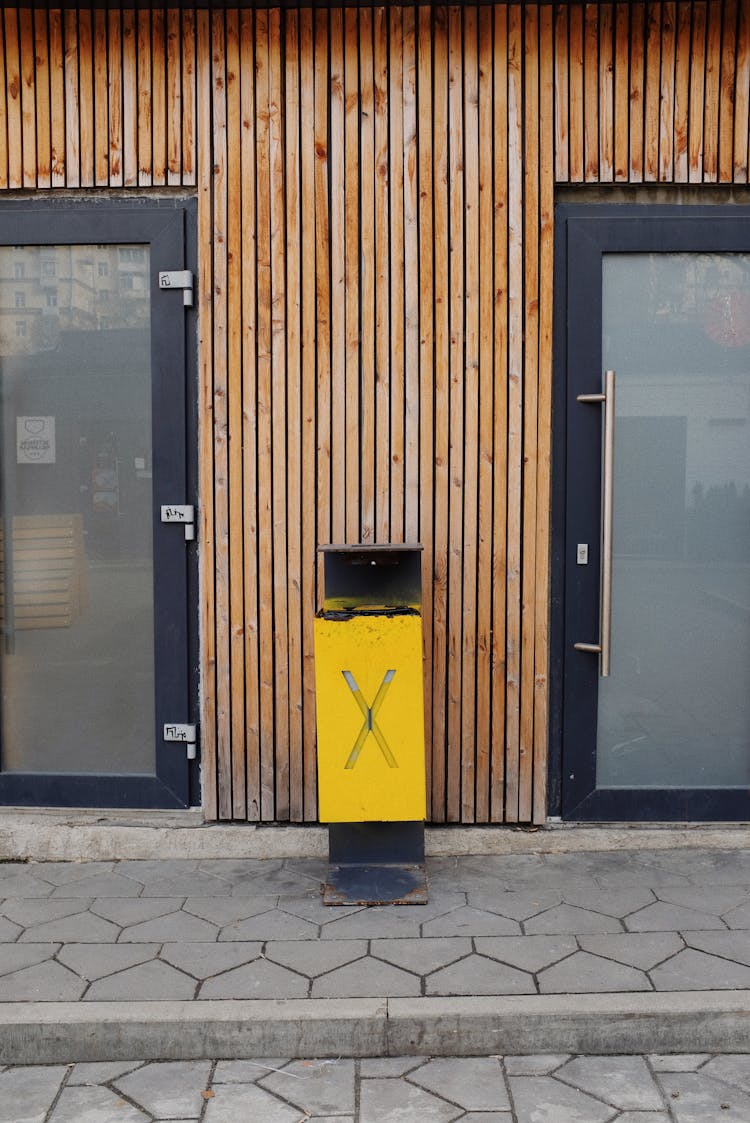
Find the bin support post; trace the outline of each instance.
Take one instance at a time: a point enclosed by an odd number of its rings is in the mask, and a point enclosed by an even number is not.
[[[424,847],[424,822],[374,822],[329,824],[329,869],[323,895],[324,905],[427,904],[427,886]]]

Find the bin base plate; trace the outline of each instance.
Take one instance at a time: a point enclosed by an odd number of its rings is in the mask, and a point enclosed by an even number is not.
[[[328,876],[323,891],[323,904],[328,905],[374,905],[397,904],[410,905],[427,903],[428,897],[426,871],[424,864],[366,864],[346,863],[329,865]]]

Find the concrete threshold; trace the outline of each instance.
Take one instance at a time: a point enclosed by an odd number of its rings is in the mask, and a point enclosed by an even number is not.
[[[265,1001],[25,1003],[0,1003],[0,1063],[7,1065],[116,1060],[279,1057],[440,1056],[545,1053],[579,1053],[602,1054],[750,1052],[750,990],[695,992],[370,999],[322,999]]]
[[[0,860],[67,861],[104,861],[150,859],[269,859],[327,857],[328,834],[325,826],[205,823],[200,810],[172,811],[132,811],[5,808],[0,813]],[[435,826],[426,829],[426,852],[430,856],[486,855],[685,848],[738,849],[750,846],[750,824],[626,824],[596,825],[550,822],[542,827],[485,826],[481,827]]]

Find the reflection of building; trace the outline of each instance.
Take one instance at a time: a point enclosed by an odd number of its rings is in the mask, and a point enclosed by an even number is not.
[[[0,258],[0,355],[31,353],[55,348],[60,332],[74,330],[100,330],[117,327],[136,326],[148,319],[148,250],[141,246],[81,246],[9,247]]]

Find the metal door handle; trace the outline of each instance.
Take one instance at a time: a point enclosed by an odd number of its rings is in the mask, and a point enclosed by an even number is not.
[[[585,404],[594,403],[603,405],[604,446],[603,451],[601,589],[600,612],[600,639],[598,644],[586,643],[574,643],[575,650],[600,654],[600,677],[610,677],[611,639],[612,585],[613,517],[614,437],[615,433],[615,370],[606,370],[604,380],[604,392],[597,394],[585,394],[577,396],[577,401]]]

